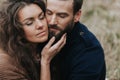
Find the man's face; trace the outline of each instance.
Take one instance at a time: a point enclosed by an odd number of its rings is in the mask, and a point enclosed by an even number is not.
[[[47,0],[47,8],[46,15],[49,26],[51,36],[52,35],[57,35],[61,32],[65,30],[67,31],[71,29],[72,28],[74,23],[73,8],[73,0]]]

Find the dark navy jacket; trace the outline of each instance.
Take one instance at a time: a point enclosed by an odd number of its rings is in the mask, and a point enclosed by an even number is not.
[[[104,55],[104,52],[99,42],[93,34],[82,24],[78,22],[79,23],[76,23],[71,33],[67,35],[67,42],[65,46],[61,51],[60,53],[56,55],[54,59],[52,60],[51,65],[51,70],[52,80],[105,80],[106,71]]]

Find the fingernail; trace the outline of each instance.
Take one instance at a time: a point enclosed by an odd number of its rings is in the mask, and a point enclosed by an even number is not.
[[[55,36],[54,36],[51,38],[55,40]]]
[[[65,32],[64,37],[66,37],[67,33],[66,34]]]

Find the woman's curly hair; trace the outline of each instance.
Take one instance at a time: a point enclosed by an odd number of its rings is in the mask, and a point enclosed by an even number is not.
[[[22,65],[28,74],[29,78],[30,76],[32,80],[39,80],[40,76],[39,78],[39,72],[36,68],[35,61],[31,52],[30,45],[25,39],[24,37],[24,33],[21,23],[19,21],[18,12],[23,8],[28,5],[32,4],[36,4],[43,10],[44,14],[46,10],[44,2],[41,0],[9,0],[5,2],[4,2],[0,5],[1,9],[0,10],[0,48],[4,50],[8,55],[13,56],[14,56],[17,61]]]

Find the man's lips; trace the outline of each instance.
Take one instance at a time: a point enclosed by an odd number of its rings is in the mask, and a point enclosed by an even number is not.
[[[54,30],[62,31],[62,29],[56,26],[49,26],[49,29]]]
[[[57,32],[55,31],[59,31],[59,30],[54,28],[50,28],[50,31]]]

